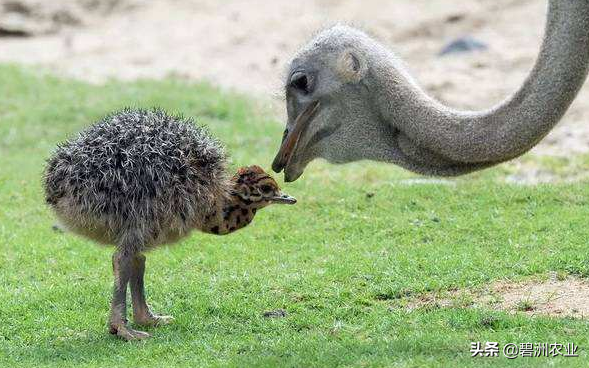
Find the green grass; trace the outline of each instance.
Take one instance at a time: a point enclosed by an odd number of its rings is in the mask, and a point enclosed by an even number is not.
[[[588,183],[529,186],[506,185],[501,179],[514,168],[508,165],[456,180],[454,185],[405,185],[402,180],[415,176],[391,165],[361,163],[343,166],[313,163],[300,180],[284,188],[300,200],[296,207],[272,207],[260,212],[251,226],[231,236],[217,237],[196,233],[182,243],[147,254],[147,297],[156,311],[173,315],[176,319],[172,325],[150,330],[154,337],[144,342],[125,343],[110,336],[106,328],[112,280],[110,262],[111,250],[51,229],[54,219],[44,203],[40,179],[45,161],[53,147],[112,110],[127,106],[159,106],[195,117],[228,145],[234,165],[259,164],[268,168],[283,129],[262,104],[208,86],[172,80],[128,83],[111,82],[104,86],[92,86],[10,66],[0,66],[0,367],[114,367],[211,366],[250,367],[378,367],[382,366],[419,367],[538,366],[587,367],[589,343],[589,322],[582,320],[515,315],[483,309],[425,308],[410,311],[393,307],[399,298],[455,288],[477,288],[495,280],[524,278],[553,272],[589,277]],[[580,358],[470,358],[469,348],[472,341],[577,343]],[[263,318],[263,312],[283,308],[289,313],[285,318]]]

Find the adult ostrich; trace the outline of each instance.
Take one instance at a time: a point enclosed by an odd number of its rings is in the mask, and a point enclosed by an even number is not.
[[[274,171],[279,172],[284,168],[286,182],[298,179],[308,163],[319,156],[333,163],[342,163],[365,159],[394,163],[414,172],[428,175],[451,176],[460,175],[492,166],[524,154],[540,141],[563,116],[586,79],[589,62],[589,0],[549,0],[548,16],[543,45],[533,70],[518,91],[497,106],[482,112],[459,111],[446,107],[424,93],[392,53],[362,32],[345,26],[336,26],[321,33],[297,54],[291,63],[286,86],[286,96],[288,120],[281,147],[273,163]]]

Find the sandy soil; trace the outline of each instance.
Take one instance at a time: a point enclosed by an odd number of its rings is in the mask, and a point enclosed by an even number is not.
[[[502,281],[494,283],[483,289],[474,291],[470,290],[458,290],[449,292],[442,296],[432,293],[425,294],[418,297],[407,299],[404,307],[410,310],[417,308],[462,307],[482,307],[506,311],[511,313],[522,312],[531,315],[547,315],[561,317],[589,318],[589,282],[578,278],[570,277],[560,279],[554,274],[546,281],[532,280],[517,282]]]
[[[454,107],[474,109],[488,107],[504,98],[520,84],[533,63],[541,40],[546,2],[535,0],[402,0],[386,2],[379,0],[226,0],[0,0],[0,61],[43,65],[68,75],[99,83],[111,77],[129,80],[142,77],[159,78],[172,74],[191,79],[208,79],[223,86],[262,96],[272,96],[281,115],[281,91],[284,69],[291,55],[316,32],[339,21],[361,27],[395,50],[428,91]],[[589,85],[588,83],[561,124],[535,150],[536,154],[567,155],[589,151]],[[489,50],[441,57],[437,53],[450,41],[466,34],[488,45]]]

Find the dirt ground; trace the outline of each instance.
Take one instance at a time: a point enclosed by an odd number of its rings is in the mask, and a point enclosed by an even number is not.
[[[441,100],[455,107],[473,109],[486,108],[503,99],[519,85],[532,65],[540,44],[547,1],[529,0],[401,0],[385,2],[380,0],[226,0],[0,0],[0,61],[46,66],[60,73],[98,83],[112,77],[127,80],[146,77],[161,78],[171,74],[188,79],[206,79],[226,87],[274,100],[278,117],[282,117],[281,92],[285,68],[291,55],[316,32],[337,22],[343,22],[363,28],[397,52],[425,89]],[[565,156],[589,151],[589,82],[561,124],[535,149],[535,153]],[[469,36],[488,45],[488,50],[440,57],[438,53],[449,42],[461,36]]]
[[[454,307],[465,308],[469,307],[474,308],[482,307],[514,313],[520,312],[532,315],[545,315],[557,317],[564,317],[585,318],[589,317],[589,282],[575,277],[560,277],[555,273],[546,280],[532,279],[518,282],[506,281],[499,281],[479,290],[455,290],[443,293],[429,293],[399,301],[393,308],[401,307],[411,310],[418,308],[450,308]]]
[[[581,318],[585,318],[589,317],[589,285],[587,282],[577,278],[570,277],[564,280],[551,279],[544,282],[528,281],[527,282],[515,283],[504,282],[495,284],[491,293],[484,302],[493,304],[499,309],[514,311],[522,311],[528,314],[543,314],[555,316],[567,316]]]
[[[555,273],[546,280],[539,280],[533,279],[519,282],[503,281],[497,282],[479,290],[456,290],[439,295],[435,293],[429,293],[405,300],[400,302],[406,309],[411,310],[417,308],[461,307],[482,307],[505,311],[512,313],[520,312],[532,315],[546,315],[560,317],[589,318],[589,282],[573,277],[560,277]]]

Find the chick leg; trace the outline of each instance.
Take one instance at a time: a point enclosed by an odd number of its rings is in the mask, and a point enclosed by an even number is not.
[[[128,327],[126,313],[126,293],[132,269],[132,256],[128,255],[124,250],[119,250],[113,254],[112,260],[114,277],[114,281],[113,296],[111,304],[111,313],[109,323],[109,329],[111,334],[115,334],[119,337],[127,341],[132,340],[141,339],[151,336],[145,332],[134,330]]]
[[[174,319],[170,316],[161,316],[153,314],[146,302],[144,287],[145,259],[147,258],[142,254],[137,253],[132,260],[132,266],[130,280],[130,285],[133,307],[133,318],[135,323],[139,325],[150,326],[155,326],[167,324]]]

